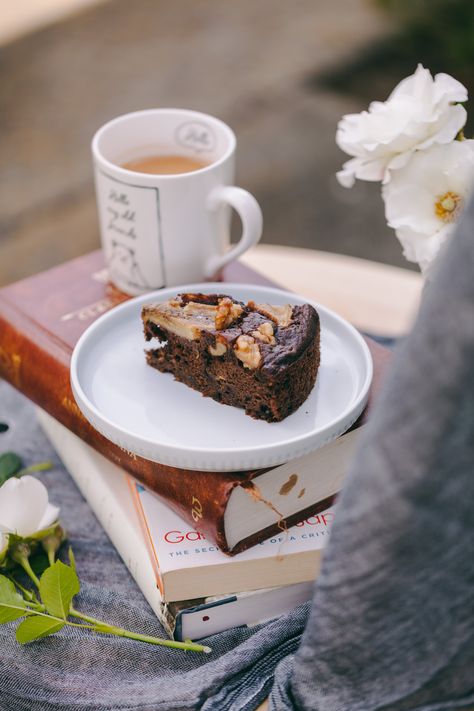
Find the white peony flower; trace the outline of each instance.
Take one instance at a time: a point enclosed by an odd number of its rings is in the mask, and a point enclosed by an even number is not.
[[[423,271],[427,270],[443,245],[451,234],[474,186],[474,140],[452,141],[445,145],[434,145],[430,149],[414,153],[407,164],[403,168],[393,171],[391,181],[383,187],[382,193],[385,204],[385,211],[388,224],[394,229],[403,247],[405,257],[410,261],[417,262]]]
[[[401,81],[385,102],[371,102],[368,111],[344,116],[338,125],[336,140],[339,147],[354,158],[346,162],[337,174],[338,181],[345,187],[352,187],[356,178],[364,180],[389,182],[390,171],[405,165],[414,151],[425,149],[436,144],[445,144],[452,141],[465,124],[467,115],[465,108],[455,103],[467,101],[467,90],[463,85],[448,74],[437,74],[434,79],[429,71],[419,64],[414,74]]]
[[[8,538],[5,534],[0,531],[0,563],[1,563],[4,557],[8,544]]]
[[[42,482],[32,476],[26,475],[19,479],[14,477],[7,480],[0,488],[0,532],[7,533],[14,533],[22,537],[29,537],[49,527],[58,520],[59,508],[52,505],[49,502],[47,489]]]

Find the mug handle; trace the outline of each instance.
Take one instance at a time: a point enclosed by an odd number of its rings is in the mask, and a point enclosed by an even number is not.
[[[241,188],[233,186],[219,186],[211,191],[207,200],[207,207],[212,212],[216,212],[224,203],[232,206],[238,214],[242,223],[242,234],[239,242],[223,255],[215,255],[209,258],[205,266],[205,277],[211,277],[229,262],[241,255],[251,247],[259,242],[263,230],[263,218],[261,209],[255,198],[248,192]]]

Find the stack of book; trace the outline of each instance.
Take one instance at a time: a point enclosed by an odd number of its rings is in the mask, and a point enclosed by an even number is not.
[[[331,507],[339,490],[367,413],[346,434],[311,454],[269,470],[238,472],[202,472],[183,470],[154,463],[122,450],[95,431],[78,410],[70,389],[69,364],[73,347],[86,327],[101,314],[127,298],[108,284],[100,252],[95,252],[11,285],[0,290],[0,374],[39,406],[38,416],[46,434],[169,634],[178,639],[197,639],[236,625],[252,624],[275,617],[309,598],[334,513]],[[266,279],[237,263],[227,267],[223,280],[268,285]],[[374,392],[389,357],[387,350],[368,340],[374,361]]]

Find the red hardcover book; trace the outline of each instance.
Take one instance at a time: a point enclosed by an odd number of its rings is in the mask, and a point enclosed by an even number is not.
[[[85,419],[76,404],[71,391],[69,375],[70,357],[75,344],[87,326],[103,313],[128,298],[108,283],[101,252],[97,251],[0,289],[0,375],[20,391],[99,452],[129,472],[166,501],[168,505],[227,553],[236,553],[328,507],[338,489],[336,483],[303,494],[305,480],[303,474],[297,487],[294,472],[289,475],[283,467],[273,469],[272,473],[259,471],[220,473],[183,470],[150,462],[118,447],[98,433]],[[273,285],[261,275],[237,262],[225,268],[223,281]],[[372,392],[376,389],[390,355],[388,350],[367,339],[374,361],[375,376]],[[353,438],[342,436],[333,447],[337,464],[341,470],[352,452]],[[314,454],[323,457],[318,466],[325,468],[334,466],[328,446]],[[254,519],[250,531],[238,524],[237,529],[231,531],[236,514],[240,521]],[[308,462],[302,462],[302,470],[309,471]],[[262,496],[260,484],[264,485],[265,492]],[[274,490],[270,501],[267,492]],[[234,505],[227,510],[231,499]]]

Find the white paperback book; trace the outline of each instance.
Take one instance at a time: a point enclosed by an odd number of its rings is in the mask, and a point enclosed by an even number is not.
[[[167,507],[157,496],[134,481],[132,490],[155,568],[162,595],[167,602],[185,598],[218,595],[313,581],[319,571],[323,551],[329,536],[330,525],[334,516],[332,507],[234,556],[226,555],[220,551],[214,542],[206,540],[204,534],[192,528]]]
[[[152,608],[169,633],[177,639],[196,639],[239,625],[252,625],[275,617],[310,599],[314,578],[318,570],[322,550],[327,540],[334,511],[330,509],[234,557],[226,556],[166,506],[153,494],[134,481],[126,472],[110,462],[45,412],[38,409],[38,420],[81,492],[110,538]],[[257,585],[259,565],[278,571],[282,562],[290,558],[290,564],[282,565],[280,571],[290,571],[290,578],[296,577],[293,572],[305,558],[307,571],[300,581],[282,585],[276,577],[272,584]],[[218,584],[210,587],[207,577]]]

